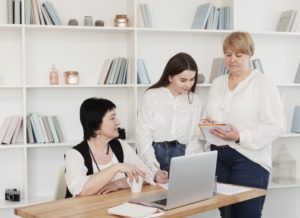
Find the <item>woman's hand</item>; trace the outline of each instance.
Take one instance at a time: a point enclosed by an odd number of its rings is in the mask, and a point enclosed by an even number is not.
[[[132,182],[134,178],[137,183],[139,179],[139,176],[143,177],[145,180],[145,173],[137,167],[131,164],[121,163],[119,165],[118,163],[118,168],[120,172],[122,172],[126,173],[128,177],[130,182]]]
[[[216,136],[221,138],[225,140],[232,141],[238,141],[240,138],[239,132],[237,128],[230,124],[228,124],[230,127],[230,131],[225,131],[221,129],[216,127],[217,128],[212,129],[211,132],[212,133]]]
[[[158,183],[164,184],[168,182],[169,182],[168,176],[168,172],[163,170],[162,172],[162,170],[158,170],[155,175],[155,181]]]
[[[97,194],[107,194],[107,193],[115,191],[119,189],[119,188],[115,182],[113,181],[111,181],[101,189],[100,190]]]
[[[206,118],[201,120],[201,123],[206,124],[213,123],[212,117],[211,119],[208,115]]]

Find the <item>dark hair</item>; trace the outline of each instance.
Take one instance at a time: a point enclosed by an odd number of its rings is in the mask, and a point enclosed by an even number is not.
[[[195,61],[189,54],[181,52],[177,54],[170,58],[170,59],[167,63],[163,72],[160,79],[154,84],[147,89],[149,89],[163,87],[170,85],[169,76],[174,76],[181,73],[186,70],[189,70],[197,72],[196,73],[195,77],[195,81],[191,89],[192,92],[195,92],[197,80],[198,70],[197,65]]]
[[[89,137],[95,137],[96,135],[95,131],[97,131],[101,125],[103,120],[103,118],[107,112],[112,110],[116,108],[115,104],[109,100],[101,98],[89,98],[85,100],[84,100],[80,108],[80,120],[83,128],[84,136],[84,140],[87,140],[91,138]]]

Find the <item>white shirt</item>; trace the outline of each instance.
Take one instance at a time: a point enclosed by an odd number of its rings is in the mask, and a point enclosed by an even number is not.
[[[67,186],[71,194],[74,196],[78,195],[82,190],[85,183],[89,178],[86,174],[88,170],[84,163],[84,159],[82,155],[75,149],[71,149],[66,152],[65,156],[65,160],[66,172],[65,177]],[[145,181],[151,184],[154,184],[153,179],[154,179],[154,175],[130,146],[124,140],[119,140],[123,149],[124,159],[124,163],[128,163],[136,166],[146,173]],[[115,155],[113,153],[112,159],[109,163],[104,165],[98,164],[100,170],[106,169],[114,164],[119,163]],[[115,180],[121,178],[125,178],[125,173],[117,173],[112,180]],[[96,165],[93,161],[93,173],[99,172]]]
[[[156,159],[152,142],[160,142],[177,140],[179,143],[186,144],[186,154],[189,154],[202,151],[202,147],[198,140],[196,133],[200,129],[196,126],[200,122],[201,112],[200,98],[194,93],[189,93],[189,98],[187,94],[182,94],[174,97],[168,89],[164,87],[151,89],[146,91],[143,97],[143,101],[138,115],[137,136],[137,143],[138,153],[154,174],[155,173],[159,164]]]
[[[210,90],[206,105],[202,115],[204,119],[207,115],[215,121],[222,123],[229,123],[233,125],[239,130],[240,136],[240,143],[236,144],[235,142],[229,143],[229,146],[248,158],[257,163],[269,171],[271,170],[272,163],[271,156],[271,144],[280,134],[282,132],[284,120],[283,115],[283,109],[279,93],[275,85],[261,73],[255,70],[247,77],[247,78],[240,82],[236,88],[232,91],[229,90],[228,85],[228,75],[221,76],[215,79]]]

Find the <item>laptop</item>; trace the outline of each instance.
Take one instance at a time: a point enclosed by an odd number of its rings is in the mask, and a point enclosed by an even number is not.
[[[165,210],[167,210],[204,200],[213,197],[213,191],[214,187],[216,166],[217,156],[217,151],[210,151],[208,152],[200,153],[187,156],[173,157],[171,160],[169,176],[169,180],[168,191],[133,199],[129,202],[151,206],[156,207]]]

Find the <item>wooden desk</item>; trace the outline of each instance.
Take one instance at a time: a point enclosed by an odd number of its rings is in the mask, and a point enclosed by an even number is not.
[[[31,218],[39,217],[43,218],[52,217],[58,218],[69,217],[76,218],[83,217],[87,218],[98,217],[119,217],[107,214],[107,208],[113,207],[128,201],[133,198],[154,193],[162,192],[164,190],[158,186],[152,186],[148,185],[143,187],[142,193],[134,194],[128,189],[115,192],[105,195],[98,195],[65,199],[29,206],[19,208],[15,208],[15,214],[22,217]],[[229,205],[261,196],[265,195],[266,191],[262,189],[252,189],[249,191],[229,196],[218,194],[211,199],[195,203],[168,211],[161,217],[183,217],[199,213],[213,209]]]

